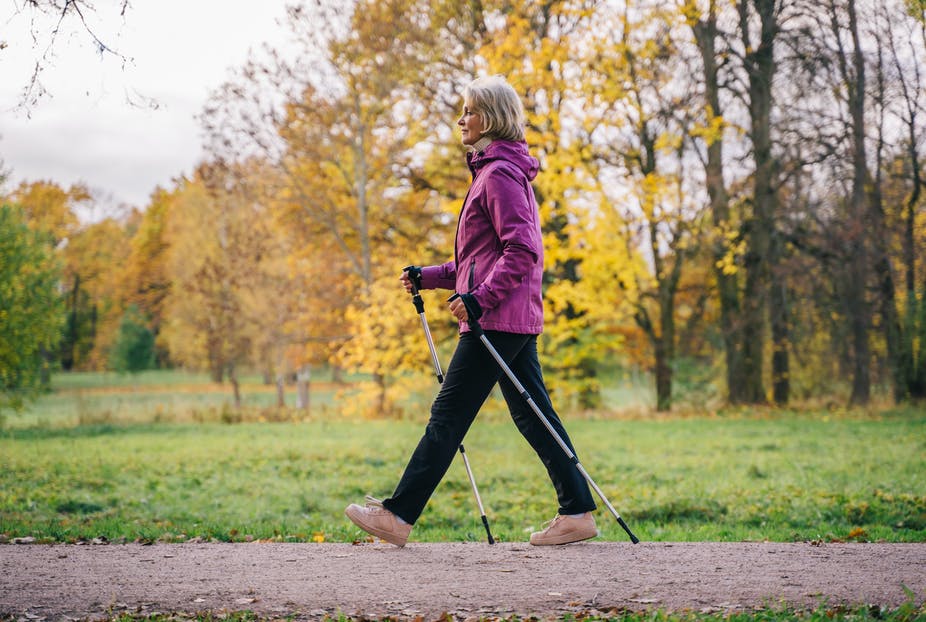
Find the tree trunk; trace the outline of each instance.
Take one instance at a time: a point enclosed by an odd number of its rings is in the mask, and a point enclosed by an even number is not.
[[[903,264],[906,296],[905,296],[907,312],[901,333],[900,356],[899,365],[901,370],[904,396],[917,400],[926,397],[926,370],[917,360],[917,343],[921,352],[926,349],[919,326],[921,319],[919,311],[922,303],[916,299],[916,218],[923,187],[922,165],[919,157],[917,132],[919,128],[917,121],[918,111],[918,89],[906,89],[906,84],[902,83],[908,118],[904,119],[907,131],[907,151],[911,168],[912,184],[911,192],[907,198],[903,218]],[[899,61],[892,45],[895,66],[899,66]],[[926,23],[924,23],[922,36],[926,43]]]
[[[849,270],[846,307],[847,312],[850,318],[850,333],[853,347],[851,351],[851,363],[852,386],[850,400],[850,404],[857,405],[867,404],[870,400],[870,373],[869,366],[870,356],[868,306],[865,297],[866,289],[864,280],[867,275],[864,267],[859,260],[853,259]],[[865,255],[859,243],[854,245],[858,255]]]
[[[672,404],[672,370],[668,353],[666,351],[666,344],[664,339],[660,338],[655,341],[655,372],[657,412],[670,412]]]
[[[311,368],[306,365],[300,369],[297,375],[297,408],[304,410],[307,412],[310,410],[310,394]]]
[[[671,410],[672,401],[673,370],[675,351],[674,284],[673,280],[677,280],[677,275],[673,274],[674,278],[660,288],[660,315],[661,333],[655,341],[657,412],[667,412]]]
[[[382,374],[377,373],[372,376],[377,389],[377,394],[375,416],[383,416],[387,415],[387,413],[386,377]]]
[[[64,337],[62,341],[62,349],[61,360],[62,368],[67,371],[73,370],[75,366],[77,357],[77,346],[79,338],[79,323],[80,321],[78,309],[81,280],[79,274],[75,273],[73,287],[68,300],[68,311]]]
[[[752,0],[761,25],[758,45],[753,46],[749,32],[750,24],[748,4],[744,1],[740,8],[740,29],[746,54],[745,61],[748,78],[748,99],[750,119],[750,131],[755,167],[754,175],[753,212],[746,229],[748,245],[745,262],[746,280],[743,296],[743,363],[745,384],[742,397],[744,402],[759,404],[766,402],[763,378],[763,362],[770,274],[775,270],[772,243],[778,201],[776,187],[777,166],[772,151],[771,127],[772,91],[775,72],[774,44],[778,31],[775,0]]]
[[[910,303],[914,305],[914,311],[910,314],[917,319],[911,326],[913,326],[912,330],[917,330],[918,351],[914,354],[910,393],[912,398],[917,399],[926,398],[926,301],[918,300]]]
[[[50,390],[51,386],[51,371],[54,360],[54,356],[45,346],[41,346],[40,351],[42,362],[40,370],[40,387],[44,390]]]
[[[887,348],[888,367],[894,401],[899,403],[904,400],[908,392],[905,381],[903,350],[901,345],[902,329],[897,306],[893,268],[891,264],[889,235],[883,203],[883,155],[885,147],[885,109],[887,92],[882,51],[880,47],[877,55],[875,99],[879,110],[878,133],[875,163],[875,174],[869,198],[870,204],[871,239],[875,255],[874,272],[877,277],[878,302],[880,306],[881,324]]]
[[[233,391],[233,395],[234,405],[236,409],[240,409],[242,405],[239,380],[238,381],[235,365],[230,365],[228,369],[228,375]]]
[[[783,406],[788,403],[790,396],[790,362],[789,358],[790,346],[790,310],[788,302],[787,286],[783,277],[776,272],[772,276],[770,303],[770,319],[773,345],[772,364],[773,402],[778,406]]]
[[[849,111],[851,116],[851,130],[853,175],[849,214],[850,228],[849,282],[847,308],[849,313],[854,357],[852,364],[853,373],[850,403],[860,405],[869,403],[871,394],[869,329],[871,325],[871,312],[867,297],[867,286],[870,262],[867,242],[869,233],[867,188],[871,181],[866,158],[865,131],[865,75],[864,58],[859,37],[855,5],[855,0],[847,0],[850,33],[853,43],[852,73],[846,72]]]
[[[722,262],[728,251],[727,232],[730,225],[729,196],[724,182],[723,137],[721,136],[707,143],[707,156],[705,164],[706,186],[709,197],[712,220],[716,231],[713,253],[720,305],[722,336],[725,354],[727,397],[732,404],[744,401],[742,390],[745,385],[742,376],[742,335],[739,324],[740,306],[736,274],[728,274],[724,271]],[[692,29],[699,48],[704,74],[705,97],[710,117],[721,117],[719,69],[716,52],[716,43],[718,35],[715,8],[712,1],[707,18],[692,25]]]
[[[275,381],[277,400],[277,407],[281,408],[285,407],[285,376],[281,373],[277,373]]]

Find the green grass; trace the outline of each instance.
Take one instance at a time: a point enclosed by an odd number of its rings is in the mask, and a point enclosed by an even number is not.
[[[914,595],[910,593],[910,599],[898,608],[889,608],[874,606],[835,607],[821,606],[811,610],[799,610],[787,608],[767,608],[755,611],[728,613],[707,613],[690,611],[670,612],[659,610],[636,612],[627,611],[608,614],[566,615],[558,618],[558,622],[752,622],[756,621],[773,622],[798,621],[807,622],[920,622],[926,619],[926,605],[917,606]],[[248,610],[217,613],[208,612],[195,614],[176,613],[132,614],[120,614],[107,618],[108,622],[231,622],[265,622],[296,619],[302,619],[297,615],[264,618]],[[324,622],[351,622],[355,619],[342,614],[335,616],[325,616]],[[522,622],[522,618],[513,616],[506,618],[489,618],[498,622]],[[453,616],[446,616],[440,619],[452,622]]]
[[[313,395],[313,416],[306,419],[295,409],[278,410],[257,402],[240,411],[228,408],[228,394],[214,392],[203,379],[163,372],[129,382],[129,378],[91,375],[56,378],[57,391],[42,398],[30,411],[10,418],[0,433],[0,533],[9,538],[32,536],[42,541],[69,542],[100,537],[114,540],[259,539],[350,542],[361,535],[342,514],[345,506],[369,493],[381,497],[390,495],[423,429],[427,409],[416,419],[397,421],[347,419],[338,415],[339,388]],[[841,540],[926,541],[926,414],[912,408],[878,414],[764,411],[683,417],[566,419],[583,464],[638,536],[646,541]],[[495,537],[505,541],[522,541],[556,512],[556,499],[543,467],[509,421],[495,410],[479,418],[465,441]],[[484,534],[461,461],[457,458],[415,528],[415,541],[483,540]],[[603,540],[627,540],[616,523],[602,507],[597,516]],[[253,379],[245,392],[274,396]]]

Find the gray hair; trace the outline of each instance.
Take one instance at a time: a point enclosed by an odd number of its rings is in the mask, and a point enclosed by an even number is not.
[[[525,116],[523,106],[520,98],[512,86],[500,75],[478,78],[470,83],[464,90],[464,99],[469,108],[480,115],[484,126],[483,134],[491,138],[512,141],[525,141]]]

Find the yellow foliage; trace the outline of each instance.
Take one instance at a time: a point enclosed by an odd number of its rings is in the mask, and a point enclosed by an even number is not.
[[[722,257],[716,261],[716,267],[721,270],[723,274],[730,275],[736,274],[741,264],[747,248],[747,243],[745,239],[740,238],[737,232],[733,231],[727,231],[724,235],[725,242],[724,247],[725,251]]]
[[[88,189],[82,185],[74,185],[66,190],[51,181],[21,182],[9,196],[10,202],[21,207],[30,228],[50,236],[54,246],[66,239],[80,227],[76,211],[80,205],[89,202],[91,197]]]
[[[682,136],[673,132],[663,132],[658,137],[655,143],[655,150],[675,152],[681,147],[683,140]]]
[[[706,122],[701,124],[695,124],[690,128],[689,133],[692,137],[700,138],[704,140],[705,144],[709,146],[722,138],[727,125],[723,117],[719,115],[714,115],[710,106],[706,106]]]

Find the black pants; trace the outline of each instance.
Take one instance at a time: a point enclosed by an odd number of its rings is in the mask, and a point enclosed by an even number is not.
[[[595,504],[584,478],[476,336],[465,332],[460,339],[444,379],[442,387],[432,406],[430,420],[392,496],[383,502],[384,507],[411,524],[417,520],[433,492],[445,474],[476,415],[498,381],[515,424],[545,465],[558,497],[560,514],[577,514],[595,509]],[[571,450],[572,445],[552,405],[544,383],[536,349],[536,336],[490,331],[486,331],[486,336]]]

